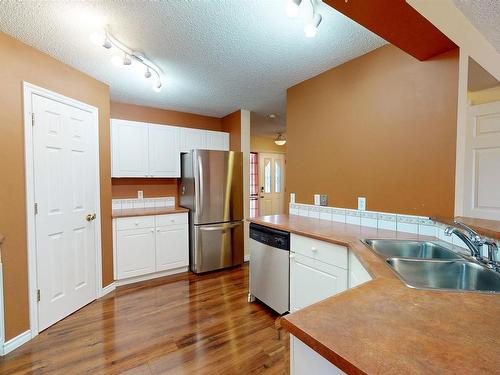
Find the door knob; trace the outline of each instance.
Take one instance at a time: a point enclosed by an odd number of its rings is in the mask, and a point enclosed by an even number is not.
[[[89,222],[94,220],[96,219],[96,215],[95,213],[93,214],[89,214],[86,216],[86,220]]]

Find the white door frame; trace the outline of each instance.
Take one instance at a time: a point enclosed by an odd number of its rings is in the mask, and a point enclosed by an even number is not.
[[[95,178],[97,191],[95,213],[96,211],[95,228],[96,258],[96,297],[98,298],[103,295],[102,289],[102,260],[101,237],[100,186],[99,149],[99,133],[98,108],[23,81],[24,103],[24,131],[25,139],[24,143],[25,157],[25,177],[27,232],[28,260],[29,294],[29,311],[31,338],[35,337],[39,332],[38,317],[37,288],[38,290],[37,279],[36,240],[34,206],[35,202],[34,195],[33,131],[32,118],[32,96],[36,95],[68,105],[85,111],[91,113],[95,129],[95,138],[96,142],[95,146],[96,158],[98,165]]]

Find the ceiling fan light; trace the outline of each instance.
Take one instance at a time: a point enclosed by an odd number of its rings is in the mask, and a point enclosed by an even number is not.
[[[281,134],[278,134],[274,141],[275,144],[279,146],[281,146],[285,145],[287,141],[286,140],[284,136],[280,133]]]
[[[299,7],[301,3],[301,0],[288,0],[286,6],[286,14],[291,18],[297,17],[297,16],[299,13]]]

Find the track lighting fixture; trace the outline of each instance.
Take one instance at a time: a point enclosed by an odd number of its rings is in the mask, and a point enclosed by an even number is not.
[[[161,69],[150,60],[145,57],[145,55],[137,51],[131,49],[122,43],[113,36],[108,28],[107,28],[100,32],[92,33],[90,37],[91,42],[96,45],[101,46],[107,49],[115,49],[120,53],[111,58],[111,62],[117,67],[124,66],[129,66],[133,64],[141,64],[144,68],[144,78],[149,79],[154,72],[156,78],[152,86],[153,90],[160,93],[162,87],[161,76]]]
[[[286,12],[289,17],[293,18],[297,16],[299,12],[299,7],[301,3],[302,0],[288,0],[286,6]]]
[[[304,32],[306,37],[311,38],[315,37],[317,33],[320,24],[322,20],[321,14],[316,11],[317,4],[322,2],[319,0],[308,0],[311,6],[312,12],[312,17],[310,21],[304,28]],[[299,8],[303,0],[287,0],[286,8],[286,12],[289,17],[296,17],[299,13]]]
[[[317,33],[319,24],[321,23],[322,19],[322,18],[321,14],[317,13],[315,13],[309,24],[307,24],[304,28],[304,32],[306,37],[311,38],[315,37]]]

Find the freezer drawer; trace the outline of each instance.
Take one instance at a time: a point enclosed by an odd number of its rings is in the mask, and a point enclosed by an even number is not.
[[[244,227],[242,221],[202,225],[194,225],[193,227],[191,252],[190,257],[191,271],[198,273],[206,272],[229,267],[235,265],[242,264],[244,260],[244,246],[243,239]]]

